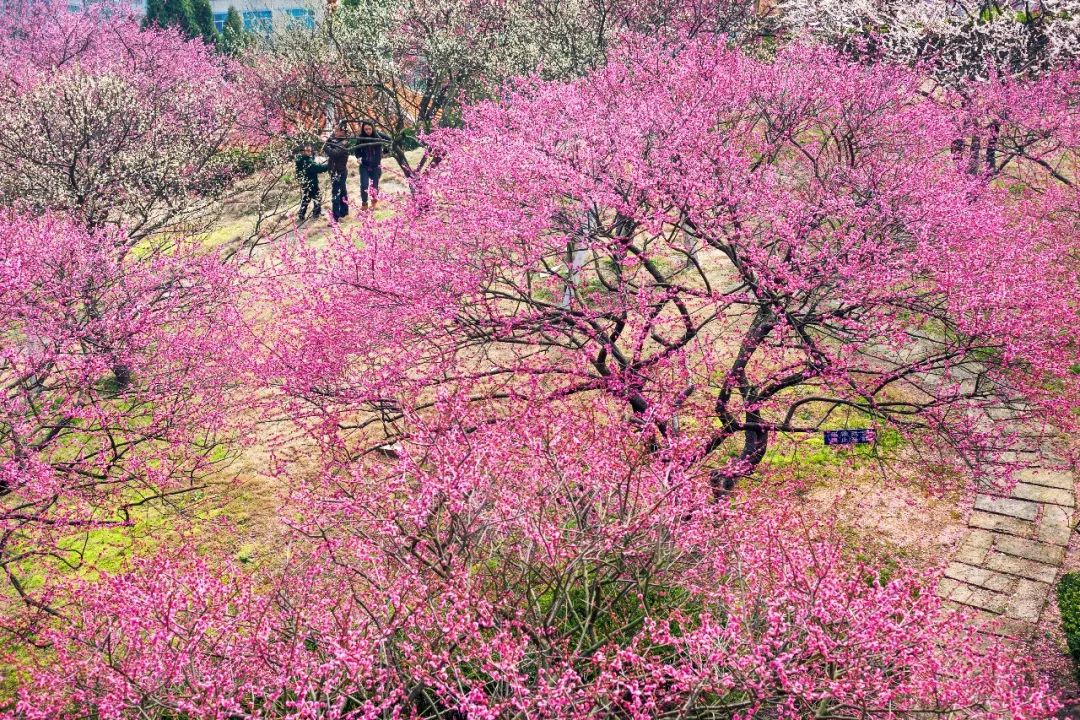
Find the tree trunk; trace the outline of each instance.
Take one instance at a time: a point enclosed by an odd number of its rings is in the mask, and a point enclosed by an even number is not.
[[[132,373],[130,367],[124,363],[117,360],[112,364],[112,371],[116,385],[118,390],[124,390],[130,386],[132,379]]]
[[[981,138],[977,135],[973,135],[970,142],[970,151],[968,163],[968,173],[974,175],[978,174],[980,165],[981,155]]]
[[[563,309],[569,308],[580,282],[580,272],[585,263],[590,241],[597,224],[591,211],[586,211],[584,223],[579,231],[580,241],[578,236],[573,236],[568,240],[566,258],[568,272],[566,285],[559,307]]]
[[[769,431],[760,427],[744,429],[744,443],[734,467],[710,471],[710,482],[715,498],[719,499],[728,494],[734,489],[738,480],[748,477],[752,474],[767,452],[769,439]],[[755,413],[747,413],[747,423],[760,423],[760,417]]]
[[[996,175],[997,171],[996,162],[998,138],[1000,129],[1000,124],[996,121],[992,121],[989,127],[990,133],[987,140],[985,156],[987,171],[992,175]]]

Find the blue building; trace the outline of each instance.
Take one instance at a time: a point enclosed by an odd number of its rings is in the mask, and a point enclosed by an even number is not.
[[[219,31],[223,29],[229,7],[235,7],[241,16],[245,30],[253,32],[267,32],[276,21],[292,21],[314,26],[318,6],[305,4],[304,0],[211,0],[215,25]]]
[[[66,0],[66,6],[69,11],[78,12],[99,3],[100,0]],[[138,15],[144,15],[146,11],[146,0],[112,0],[119,3],[130,6]]]
[[[295,21],[313,27],[317,16],[321,14],[325,6],[325,0],[211,0],[214,21],[219,32],[223,28],[229,7],[235,7],[241,16],[246,30],[254,32],[265,32],[277,21]],[[106,0],[52,0],[56,7],[64,7],[71,12],[77,12]],[[148,0],[107,0],[129,6],[139,15],[145,15]],[[17,6],[20,0],[0,0],[0,13],[8,6]]]

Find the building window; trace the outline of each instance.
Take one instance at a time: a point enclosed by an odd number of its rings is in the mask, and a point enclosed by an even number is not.
[[[245,30],[256,32],[269,32],[272,28],[272,11],[268,10],[256,10],[252,11],[244,11],[242,14],[243,23]]]
[[[66,6],[69,11],[74,12],[80,12],[96,5],[102,5],[101,11],[105,17],[110,17],[113,11],[108,1],[104,2],[101,0],[66,0]],[[146,0],[122,0],[121,4],[126,4],[138,16],[146,15]],[[0,13],[5,5],[4,0],[0,0]]]
[[[226,13],[214,13],[213,16],[214,25],[218,32],[222,32],[223,31],[228,14]]]
[[[310,28],[315,26],[315,14],[313,10],[304,8],[292,8],[284,11],[290,22],[294,22],[305,25]]]

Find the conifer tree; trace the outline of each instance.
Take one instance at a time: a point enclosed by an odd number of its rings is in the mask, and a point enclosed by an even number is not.
[[[239,53],[245,45],[247,40],[241,16],[234,6],[230,6],[227,12],[227,16],[221,34],[221,47],[224,52],[231,55],[235,55]]]
[[[214,24],[213,13],[209,0],[191,0],[193,25],[191,35],[195,37],[201,36],[203,40],[209,44],[215,45],[220,42],[220,37]]]
[[[144,21],[145,26],[155,25],[162,28],[175,27],[188,38],[200,38],[209,44],[217,44],[219,37],[213,22],[213,15],[209,0],[149,0]]]

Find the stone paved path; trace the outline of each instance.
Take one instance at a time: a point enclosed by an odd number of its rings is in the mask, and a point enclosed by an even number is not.
[[[1043,468],[1021,471],[1015,488],[1006,496],[982,493],[977,496],[968,524],[968,533],[945,572],[937,592],[949,607],[973,609],[979,619],[996,621],[998,633],[1013,637],[1026,637],[1041,616],[1065,557],[1065,549],[1076,521],[1073,473]]]

